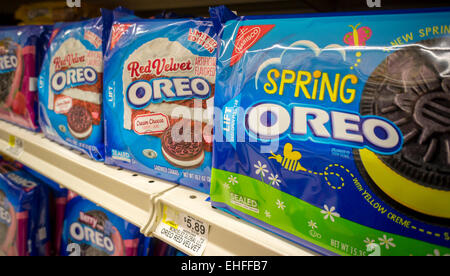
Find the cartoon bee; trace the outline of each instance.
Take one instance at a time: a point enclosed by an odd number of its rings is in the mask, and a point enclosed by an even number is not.
[[[307,171],[300,163],[299,161],[302,157],[301,153],[297,151],[293,151],[293,147],[292,144],[288,143],[284,146],[284,156],[275,154],[271,151],[272,156],[268,158],[270,159],[274,159],[279,163],[286,169],[290,171]]]

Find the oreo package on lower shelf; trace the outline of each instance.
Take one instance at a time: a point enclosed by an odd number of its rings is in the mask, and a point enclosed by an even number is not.
[[[69,191],[68,200],[66,207],[64,223],[62,233],[61,256],[138,256],[139,242],[143,239],[138,227],[126,221],[92,202],[77,195]]]
[[[44,49],[45,39],[45,34],[48,33],[49,27],[39,26],[12,26],[0,28],[0,119],[5,120],[34,131],[38,131],[37,110],[37,79]]]
[[[50,254],[50,243],[49,210],[48,191],[46,187],[38,180],[24,170],[21,164],[8,162],[0,158],[0,256],[46,256]]]
[[[258,225],[323,254],[356,255],[449,255],[450,249],[450,11],[446,9],[379,13],[300,15],[261,17],[239,17],[224,24],[217,64],[215,107],[218,113],[214,131],[214,152],[211,187],[211,199],[213,206],[224,209]]]
[[[104,100],[106,143],[106,163],[122,167],[179,183],[207,193],[209,189],[211,167],[212,135],[212,116],[215,79],[217,36],[212,20],[199,18],[195,19],[144,19],[120,20],[113,23],[112,30],[105,56],[105,89]]]

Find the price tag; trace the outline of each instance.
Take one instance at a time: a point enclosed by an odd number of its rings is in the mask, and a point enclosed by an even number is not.
[[[205,250],[208,240],[209,228],[209,224],[193,216],[180,212],[174,210],[164,205],[162,219],[158,225],[155,232],[159,235],[161,239],[173,245],[175,245],[183,251],[195,256],[201,256]]]
[[[19,157],[23,151],[24,149],[24,145],[23,140],[19,138],[12,135],[10,135],[9,138],[9,144],[7,148],[5,150],[7,153],[14,157]]]

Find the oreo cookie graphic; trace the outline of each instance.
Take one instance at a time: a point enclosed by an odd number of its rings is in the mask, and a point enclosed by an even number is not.
[[[450,212],[442,207],[448,199],[448,193],[450,189],[450,37],[419,41],[413,45],[407,46],[389,55],[373,72],[367,81],[361,98],[360,111],[362,115],[377,115],[385,118],[395,123],[402,132],[404,138],[402,150],[393,155],[380,155],[365,150],[355,151],[356,159],[363,163],[358,164],[368,183],[372,184],[380,196],[402,211],[426,221],[450,226]]]
[[[170,126],[164,133],[161,139],[163,157],[171,164],[176,167],[183,168],[195,168],[199,166],[203,163],[205,155],[202,137],[198,135],[197,136],[192,128],[189,134],[184,133],[185,128],[175,129],[174,130],[174,126]]]
[[[67,115],[67,120],[70,133],[75,137],[80,140],[86,139],[92,132],[93,121],[91,114],[84,106],[80,105],[74,105],[70,110]]]
[[[8,94],[9,90],[7,90],[11,87],[12,81],[14,77],[14,72],[6,72],[0,74],[0,103],[6,102],[5,101],[6,99],[9,93]]]

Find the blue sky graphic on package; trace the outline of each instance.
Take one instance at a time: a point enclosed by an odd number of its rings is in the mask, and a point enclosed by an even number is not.
[[[209,192],[212,143],[212,117],[215,76],[216,31],[211,20],[203,19],[137,19],[114,22],[105,57],[105,80],[104,107],[106,124],[106,163],[116,165],[188,186],[204,192]]]

